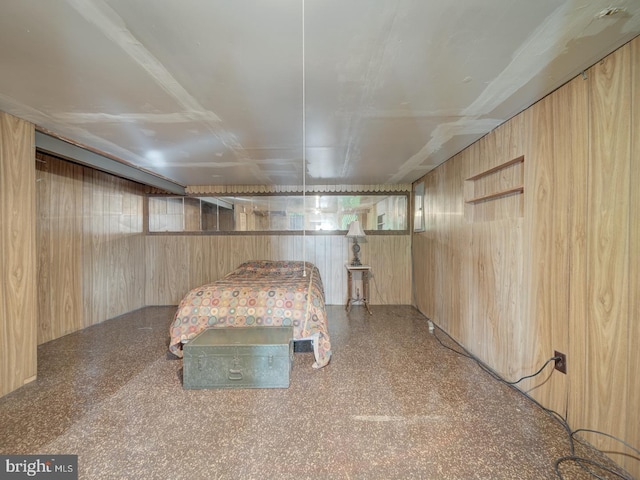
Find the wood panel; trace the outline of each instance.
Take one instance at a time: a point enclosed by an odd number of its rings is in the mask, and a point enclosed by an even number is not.
[[[145,291],[146,305],[164,305],[177,304],[176,300],[180,298],[190,289],[189,278],[189,261],[190,251],[194,243],[195,237],[187,236],[161,236],[147,237],[145,250],[147,271],[146,276],[147,283]]]
[[[451,283],[458,286],[457,277],[458,272],[453,271],[453,266],[455,254],[455,244],[453,228],[452,228],[454,212],[452,211],[456,192],[456,184],[455,186],[456,172],[455,157],[443,167],[443,178],[442,187],[438,193],[440,197],[439,201],[440,211],[438,222],[440,226],[439,245],[442,254],[439,269],[440,272],[447,272],[451,277]],[[460,322],[456,315],[457,307],[456,289],[451,288],[451,286],[444,285],[440,292],[440,316],[451,331],[455,331],[459,330],[457,327]]]
[[[411,300],[410,284],[411,286],[410,269],[406,268],[410,260],[410,244],[408,236],[400,235],[370,237],[368,241],[370,247],[369,256],[364,263],[371,265],[370,292],[370,305],[410,304]],[[338,278],[342,281],[339,288],[342,292],[346,292],[346,278],[343,274],[333,278]],[[334,299],[332,303],[342,304]],[[346,251],[344,247],[339,251]]]
[[[101,305],[99,294],[106,289],[98,283],[100,277],[98,272],[94,278],[95,265],[98,264],[101,233],[102,235],[102,197],[97,189],[94,194],[96,183],[95,176],[99,173],[89,169],[83,172],[83,229],[81,233],[83,246],[82,276],[83,280],[82,295],[83,301],[83,315],[81,321],[83,326],[90,326],[92,318],[106,318],[106,312],[101,312],[97,310]]]
[[[457,261],[454,267],[459,273],[459,285],[458,290],[460,294],[459,307],[459,314],[461,329],[459,334],[461,339],[465,345],[472,345],[474,341],[473,330],[472,297],[471,271],[467,266],[472,264],[471,248],[472,246],[472,227],[465,217],[466,204],[464,202],[464,189],[458,196],[459,205],[456,211],[457,229],[454,235],[457,245],[456,247],[458,252]],[[468,177],[470,173],[470,165],[469,156],[463,153],[458,155],[459,168],[458,169],[461,180]]]
[[[438,169],[436,175],[433,186],[433,194],[430,200],[432,204],[432,222],[434,230],[434,240],[433,245],[435,252],[433,269],[435,280],[432,286],[433,290],[433,305],[434,311],[433,316],[435,321],[444,328],[448,328],[448,319],[444,313],[444,292],[446,288],[451,288],[450,284],[442,282],[445,274],[444,259],[444,243],[446,240],[446,232],[444,228],[444,186],[442,169]]]
[[[38,180],[36,186],[37,208],[38,308],[39,316],[38,343],[42,343],[144,306],[145,260],[142,227],[144,188],[138,184],[43,154],[37,154]]]
[[[514,321],[520,314],[520,294],[522,279],[522,222],[519,215],[512,215],[513,207],[501,203],[519,201],[507,198],[487,202],[481,215],[470,218],[469,237],[461,245],[469,245],[466,265],[459,265],[457,270],[467,270],[470,281],[468,297],[465,301],[468,306],[466,315],[468,319],[463,321],[465,333],[461,333],[459,338],[466,340],[465,346],[507,378],[512,378],[523,368],[513,357],[520,354],[518,346],[513,340],[514,329],[518,322]],[[479,141],[468,159],[468,171],[472,174],[489,170],[523,154],[516,141],[522,122],[517,119],[500,127]],[[512,182],[511,178],[504,181]]]
[[[567,354],[568,372],[567,379],[568,385],[566,414],[569,424],[577,428],[584,426],[584,399],[587,394],[588,375],[586,369],[588,353],[586,340],[587,304],[587,232],[588,210],[589,127],[590,119],[589,104],[590,76],[579,77],[568,85],[567,102],[563,107],[570,111],[569,123],[562,126],[565,132],[571,135],[571,164],[565,173],[566,183],[565,188],[571,188],[573,197],[569,209],[570,234],[569,256],[570,276],[568,280],[569,298],[568,350]],[[556,407],[558,412],[565,413],[562,409]],[[565,93],[563,88],[558,94]],[[556,398],[555,402],[561,401]]]
[[[34,125],[0,111],[0,396],[12,391],[35,378],[37,363],[36,353],[37,323],[36,288],[35,205]]]
[[[36,275],[38,292],[52,291],[52,282],[50,268],[52,254],[49,239],[52,227],[52,216],[49,208],[43,208],[43,203],[48,205],[51,195],[50,168],[52,164],[41,158],[40,154],[36,154],[36,232],[37,264]],[[54,338],[51,332],[51,303],[39,300],[37,304],[38,314],[38,326],[37,330],[38,344],[43,342],[42,338]]]
[[[545,375],[521,383],[519,387],[545,406],[567,416],[572,428],[593,428],[625,440],[637,448],[640,443],[640,424],[635,420],[640,409],[640,382],[636,373],[640,360],[639,296],[640,234],[639,218],[640,138],[637,134],[640,123],[640,39],[635,39],[587,72],[512,119],[425,176],[425,232],[413,234],[414,300],[418,308],[502,376],[511,380],[537,370],[557,350],[567,354],[568,374],[563,376],[548,367]],[[460,182],[518,155],[525,154],[521,218],[514,218],[513,205],[487,204],[480,216],[464,205],[464,223],[458,223],[457,198],[470,193]],[[625,452],[624,446],[601,435],[583,435],[638,477],[640,472],[638,460],[612,452]]]
[[[468,215],[466,211],[474,205],[465,204],[466,229],[469,237],[469,254],[464,267],[469,278],[468,294],[466,298],[468,317],[465,321],[466,327],[460,338],[461,343],[466,338],[465,346],[476,355],[480,357],[485,355],[485,319],[476,303],[480,297],[478,293],[479,267],[477,251],[482,238],[477,236],[478,226],[473,223],[473,215]],[[477,142],[461,153],[469,173],[481,171],[481,155],[480,142]]]
[[[589,414],[584,423],[587,427],[620,435],[625,432],[628,419],[612,412],[627,412],[627,387],[626,368],[622,368],[628,359],[629,229],[630,119],[630,52],[628,47],[623,47],[590,69],[588,73],[591,79],[590,87],[589,177],[587,271],[587,375],[588,381],[584,407]],[[618,446],[605,438],[589,438],[593,444],[607,451]]]
[[[640,362],[640,295],[640,239],[640,187],[640,136],[636,133],[640,131],[640,37],[631,44],[632,76],[631,129],[632,135],[630,175],[631,187],[631,196],[629,212],[630,228],[629,251],[629,289],[628,342],[627,383],[628,387],[627,400],[627,412],[640,412],[640,378],[637,373]],[[627,421],[625,436],[626,441],[637,448],[640,444],[640,422]],[[640,461],[631,457],[625,457],[622,461],[624,467],[638,478],[640,474]],[[628,455],[634,455],[631,450],[622,448]]]
[[[495,351],[496,340],[494,334],[498,314],[495,310],[494,303],[494,294],[496,286],[496,273],[493,268],[494,264],[492,258],[492,242],[490,226],[489,222],[473,222],[472,227],[472,255],[473,261],[472,267],[471,287],[473,291],[472,308],[476,330],[479,335],[476,340],[479,348],[470,350],[489,365],[497,369],[498,365],[487,358]],[[494,151],[488,138],[484,137],[478,143],[478,151],[475,159],[480,171],[486,171],[497,164]],[[485,218],[490,215],[490,211],[484,211]],[[493,204],[487,205],[487,209],[493,208]]]
[[[502,247],[503,280],[509,284],[503,287],[499,308],[507,313],[502,320],[507,323],[506,334],[510,344],[506,348],[506,361],[502,360],[501,370],[507,379],[514,380],[530,373],[533,367],[539,365],[532,361],[532,351],[530,339],[532,335],[532,326],[523,320],[526,312],[525,308],[528,298],[525,279],[525,267],[528,251],[525,245],[527,227],[523,215],[527,194],[525,181],[526,163],[532,157],[527,148],[529,135],[532,129],[531,111],[524,111],[496,129],[497,140],[497,159],[504,163],[515,159],[522,158],[521,162],[516,162],[512,170],[500,171],[503,175],[503,188],[519,183],[525,187],[522,194],[504,197],[496,206],[496,219],[501,219],[507,227],[507,234],[502,234]]]
[[[303,258],[303,237],[288,235],[218,235],[210,236],[155,235],[146,237],[147,284],[145,297],[147,305],[176,305],[188,290],[203,284],[217,280],[234,269],[242,262],[255,259],[282,260],[288,259],[299,260]],[[371,264],[373,277],[371,293],[371,304],[411,304],[410,260],[410,235],[370,235],[362,246],[361,257],[363,262]],[[351,245],[345,236],[307,235],[304,239],[305,259],[317,265],[323,279],[327,304],[346,304],[346,270],[343,265],[350,259]]]
[[[527,324],[531,334],[526,345],[531,358],[527,365],[530,371],[536,371],[536,365],[541,365],[554,354],[554,349],[567,354],[568,298],[568,258],[567,217],[569,209],[570,189],[563,185],[565,181],[564,168],[572,159],[559,155],[554,146],[555,131],[563,125],[562,118],[556,118],[554,107],[559,95],[553,95],[545,98],[530,108],[531,134],[527,155],[526,202],[525,224],[529,234],[524,239],[528,254],[526,258],[527,282]],[[566,403],[566,378],[551,374],[550,368],[544,375],[550,380],[540,385],[540,379],[526,381],[525,388],[531,389],[531,395],[538,399],[546,398],[545,404],[551,406],[544,394],[550,391],[557,392],[562,403]],[[558,403],[551,408],[565,414],[567,405]],[[557,136],[564,139],[568,137]]]
[[[36,242],[38,254],[38,266],[37,271],[38,287],[38,344],[57,338],[82,328],[81,269],[82,242],[79,235],[82,219],[82,168],[69,162],[51,161],[39,153],[36,157],[36,166],[38,177],[36,185],[36,207],[37,215]]]
[[[144,288],[146,269],[144,262],[144,238],[142,234],[142,210],[143,198],[140,186],[114,177],[110,177],[109,188],[109,204],[110,208],[108,212],[110,241],[109,245],[110,261],[108,300],[108,318],[112,318],[127,312],[144,306]]]

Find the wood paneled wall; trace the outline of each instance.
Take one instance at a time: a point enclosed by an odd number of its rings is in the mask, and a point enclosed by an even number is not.
[[[144,285],[146,271],[144,261],[143,208],[144,186],[46,155],[38,154],[36,191],[37,215],[38,343],[42,343],[144,306]]]
[[[234,269],[242,262],[256,259],[279,260],[300,260],[304,258],[318,266],[323,280],[327,304],[346,305],[347,295],[346,271],[344,265],[351,258],[351,245],[344,236],[310,235],[304,237],[305,252],[303,252],[303,237],[287,235],[216,235],[212,236],[172,235],[155,235],[146,237],[146,258],[147,272],[146,305],[166,305],[177,304],[187,291],[197,286],[217,280]],[[371,265],[371,304],[411,304],[410,241],[410,235],[370,235],[361,246],[361,262]]]
[[[229,236],[171,235],[154,235],[145,237],[143,233],[143,209],[144,187],[110,175],[39,153],[37,157],[37,223],[38,343],[42,343],[146,305],[177,304],[187,291],[197,286],[220,278],[245,261],[253,259],[303,259],[302,236],[276,235],[233,235]],[[372,265],[371,304],[411,304],[410,235],[370,235],[362,245],[361,258]],[[350,244],[344,236],[309,236],[305,240],[304,257],[318,265],[323,277],[328,304],[345,304],[347,299],[345,263],[351,256]]]
[[[640,382],[638,378],[638,368],[640,364],[640,293],[640,244],[640,221],[638,217],[640,210],[640,189],[637,185],[640,181],[640,44],[637,38],[631,45],[631,114],[631,158],[629,175],[631,186],[629,209],[629,278],[628,347],[626,364],[627,412],[635,413],[636,421],[628,421],[626,425],[625,436],[637,449],[640,442],[640,422],[637,413],[640,409]],[[635,473],[636,477],[640,477],[640,468],[628,468]],[[631,464],[631,460],[627,460],[627,464]]]
[[[0,111],[0,396],[12,391],[35,378],[37,366],[36,349],[36,276],[35,243],[35,208],[34,125]]]
[[[629,310],[630,303],[639,293],[628,290],[630,277],[640,275],[640,264],[630,264],[632,224],[640,222],[640,217],[631,210],[631,188],[637,188],[639,178],[631,179],[631,168],[640,158],[640,151],[631,152],[632,139],[639,134],[637,123],[632,135],[632,122],[631,107],[640,108],[640,98],[632,98],[632,70],[640,70],[640,63],[632,64],[631,57],[640,44],[639,37],[635,42],[619,50],[589,70],[590,84],[588,101],[590,110],[589,137],[589,160],[587,176],[586,271],[586,314],[580,329],[585,335],[584,350],[576,352],[576,360],[585,365],[585,393],[581,410],[574,413],[581,424],[628,439],[635,446],[640,448],[640,398],[631,398],[629,393],[640,380],[637,374],[638,364],[628,364],[630,351],[640,349],[640,337],[630,338],[629,332],[640,319]],[[605,450],[614,450],[618,445],[606,438],[596,441]],[[640,462],[627,463],[634,468],[635,475],[640,476]]]
[[[549,367],[546,374],[521,383],[520,387],[543,405],[565,415],[573,429],[586,428],[606,432],[640,448],[640,377],[636,374],[640,363],[640,215],[640,188],[640,38],[636,38],[577,78],[507,122],[424,177],[426,205],[426,232],[413,235],[413,262],[415,282],[415,304],[426,315],[506,379],[516,379],[537,370],[557,350],[567,354],[568,374],[563,376]],[[524,192],[470,205],[464,203],[464,180],[524,154]],[[583,434],[593,444],[605,451],[633,454],[622,445],[601,435]],[[640,462],[628,456],[608,453],[635,476],[640,476]],[[515,202],[522,202],[521,217],[517,213]]]

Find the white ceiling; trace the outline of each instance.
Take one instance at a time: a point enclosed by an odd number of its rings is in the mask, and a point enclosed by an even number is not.
[[[303,110],[306,114],[306,182],[313,185],[410,183],[640,33],[640,0],[305,0],[303,63],[302,0],[0,0],[0,109],[30,121],[42,129],[106,153],[184,185],[251,184],[302,184]]]

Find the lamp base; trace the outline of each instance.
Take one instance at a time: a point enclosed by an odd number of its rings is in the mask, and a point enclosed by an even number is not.
[[[353,253],[354,257],[351,263],[351,266],[362,266],[361,262],[359,258],[360,247],[357,241],[358,240],[354,238],[354,244],[352,248]]]

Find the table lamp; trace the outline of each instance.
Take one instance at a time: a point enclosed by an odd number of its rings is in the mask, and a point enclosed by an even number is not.
[[[359,221],[356,220],[351,223],[348,231],[346,235],[347,238],[353,238],[354,242],[352,249],[354,257],[351,263],[351,266],[360,266],[362,265],[359,258],[360,247],[358,243],[358,238],[364,238],[366,233],[361,229]]]

